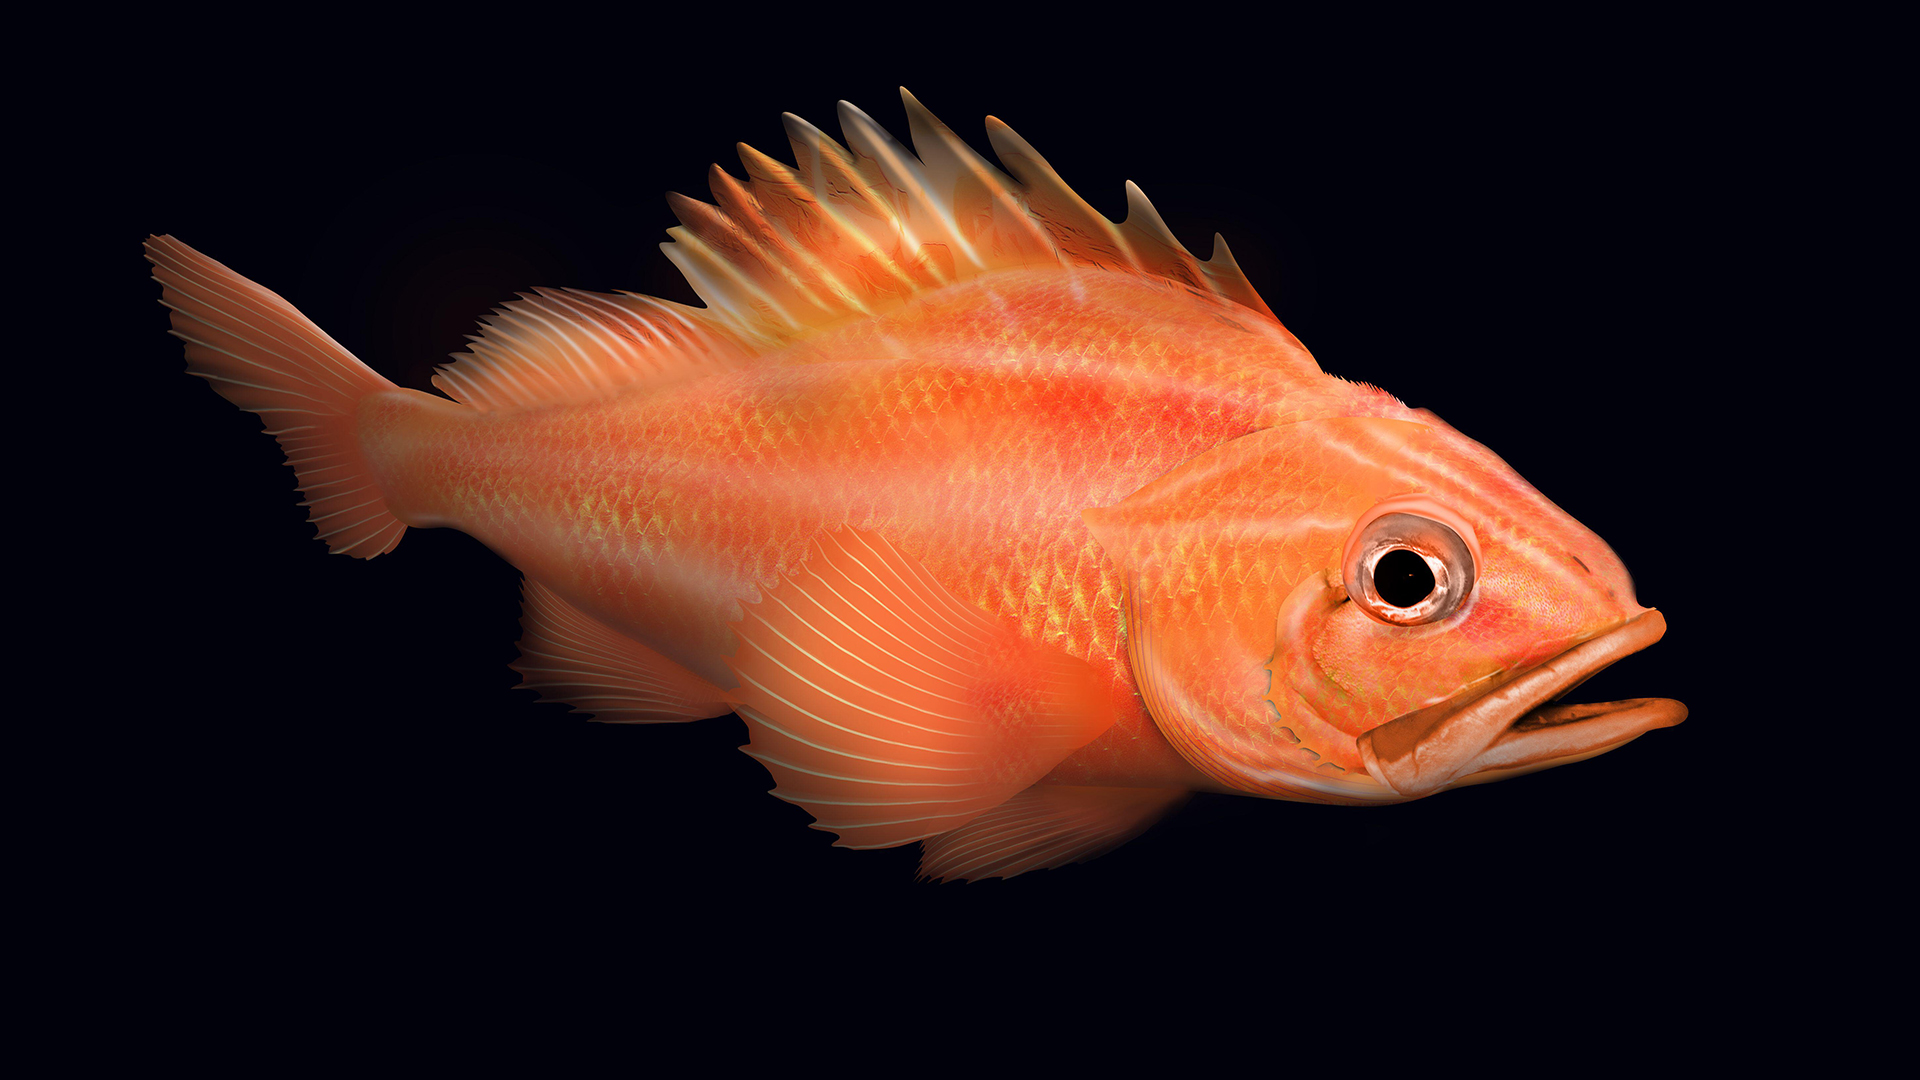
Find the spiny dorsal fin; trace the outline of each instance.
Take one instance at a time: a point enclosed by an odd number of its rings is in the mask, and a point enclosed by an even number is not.
[[[1213,258],[1200,262],[1176,240],[1140,189],[1128,182],[1129,217],[1116,226],[1086,204],[1028,143],[995,117],[987,120],[990,143],[1013,179],[982,159],[902,88],[915,153],[910,153],[862,111],[843,101],[838,109],[846,148],[792,113],[784,117],[796,164],[790,168],[742,144],[739,152],[749,180],[743,185],[715,166],[710,175],[715,206],[674,195],[669,199],[681,223],[663,249],[706,303],[747,332],[784,338],[846,316],[862,314],[920,289],[941,287],[992,270],[1040,264],[1136,273],[1161,278],[1272,316],[1217,235]]]
[[[438,373],[433,382],[456,399],[486,410],[582,400],[618,389],[734,367],[782,346],[810,329],[883,310],[922,290],[940,288],[987,272],[1025,266],[1130,273],[1162,279],[1273,318],[1216,233],[1213,257],[1202,262],[1180,245],[1137,185],[1127,182],[1128,217],[1116,225],[1082,201],[1039,153],[997,118],[987,118],[989,141],[1008,172],[987,162],[902,88],[913,148],[910,152],[860,109],[841,101],[838,114],[847,147],[791,113],[783,117],[795,164],[788,166],[741,143],[738,149],[748,179],[739,181],[715,164],[708,173],[713,204],[670,192],[668,202],[680,222],[662,248],[707,306],[703,311],[647,297],[541,289],[496,309],[469,351]]]

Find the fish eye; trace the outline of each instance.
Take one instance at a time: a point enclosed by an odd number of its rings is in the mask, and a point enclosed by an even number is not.
[[[1364,520],[1348,544],[1343,575],[1349,597],[1374,619],[1397,626],[1419,625],[1444,619],[1459,610],[1472,591],[1476,576],[1475,558],[1468,542],[1449,524],[1422,514],[1406,512],[1377,513]]]

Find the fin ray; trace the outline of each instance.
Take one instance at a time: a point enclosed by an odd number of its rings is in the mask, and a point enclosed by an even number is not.
[[[654,723],[677,722],[723,715],[732,710],[724,692],[656,651],[577,608],[542,583],[524,580],[520,656],[511,666],[524,677],[519,687],[535,690],[543,699],[559,701],[608,723]]]
[[[394,516],[360,448],[357,428],[359,404],[366,396],[398,388],[366,366],[277,295],[171,237],[152,236],[145,243],[146,256],[162,289],[161,304],[170,310],[171,334],[184,342],[189,373],[202,378],[225,399],[266,419],[288,413],[308,421],[270,431],[296,474],[311,520],[332,552],[369,558],[393,549],[406,527]],[[371,487],[377,492],[373,499],[356,498]],[[343,516],[353,520],[325,527]]]
[[[1112,723],[1111,705],[1087,663],[1024,640],[1012,629],[960,601],[920,566],[877,535],[845,528],[818,537],[802,565],[771,588],[732,625],[741,645],[729,663],[741,684],[729,697],[752,733],[746,750],[774,775],[776,796],[804,807],[846,847],[885,847],[949,832],[1020,791]]]
[[[1037,784],[955,830],[924,841],[920,876],[942,881],[1013,877],[1031,870],[1057,867],[1098,857],[1129,841],[1185,801],[1191,793],[1181,788],[1119,788]]]
[[[637,385],[658,384],[734,367],[757,352],[757,346],[698,311],[651,298],[538,288],[498,307],[482,323],[480,334],[470,336],[469,351],[437,369],[433,384],[455,399],[485,411],[578,402]]]
[[[1273,316],[1218,241],[1215,258],[1201,263],[1178,242],[1138,187],[1128,183],[1129,217],[1117,226],[1085,203],[1026,141],[997,119],[988,118],[989,142],[1011,176],[980,157],[903,88],[914,152],[910,153],[866,113],[843,101],[837,108],[846,147],[791,113],[782,117],[796,164],[790,167],[744,145],[740,147],[745,183],[716,168],[710,172],[711,205],[672,195],[670,202],[681,223],[664,249],[711,311],[744,331],[783,340],[850,315],[867,313],[916,291],[937,288],[995,269],[1042,265],[1138,273]]]

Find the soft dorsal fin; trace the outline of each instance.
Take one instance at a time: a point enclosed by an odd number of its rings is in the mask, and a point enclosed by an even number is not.
[[[884,310],[921,290],[940,288],[987,272],[1020,267],[1057,267],[1063,272],[1118,272],[1152,277],[1273,317],[1216,233],[1212,258],[1202,262],[1180,244],[1137,186],[1127,182],[1128,217],[1116,225],[1089,206],[1027,142],[996,118],[987,118],[989,142],[1008,172],[987,162],[902,88],[913,148],[910,152],[864,112],[843,101],[837,111],[847,147],[791,113],[783,117],[795,161],[790,167],[741,143],[744,183],[715,165],[708,171],[713,204],[670,193],[668,203],[681,223],[661,247],[707,306],[701,310],[638,295],[540,289],[494,311],[468,353],[442,369],[433,382],[455,399],[487,410],[582,400],[616,389],[744,364],[817,327]]]
[[[940,881],[1010,878],[1032,870],[1054,868],[1098,857],[1129,841],[1187,800],[1191,792],[1183,788],[1122,788],[1038,784],[979,816],[958,829],[924,841],[919,876]]]
[[[545,586],[528,578],[523,584],[522,633],[519,658],[511,666],[525,678],[519,688],[535,689],[544,699],[557,700],[593,714],[602,722],[625,723],[677,722],[724,715],[732,710],[724,692],[644,644],[622,634],[568,602]]]
[[[860,848],[893,846],[951,831],[1028,787],[1113,722],[1109,694],[1088,664],[1055,648],[1038,645],[958,598],[917,563],[874,534],[847,528],[819,536],[796,574],[784,578],[732,625],[742,644],[729,663],[741,682],[730,696],[752,735],[746,751],[767,767],[777,782],[774,795],[805,807],[821,828],[839,833],[839,845]]]
[[[486,411],[578,401],[633,385],[664,382],[739,365],[766,345],[744,337],[703,310],[635,294],[610,295],[576,290],[537,289],[497,308],[482,323],[480,335],[469,335],[470,353],[440,367],[432,382],[454,399]]]

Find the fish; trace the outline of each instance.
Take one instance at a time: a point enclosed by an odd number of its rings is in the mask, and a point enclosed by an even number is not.
[[[433,383],[445,397],[399,387],[367,367],[277,295],[170,237],[149,237],[146,252],[192,374],[264,421],[295,471],[319,537],[335,553],[368,559],[394,550],[408,528],[452,527],[473,535],[523,574],[520,684],[607,723],[686,722],[737,713],[779,796],[855,849],[920,844],[922,878],[977,881],[1085,861],[1119,847],[1200,791],[1339,805],[1386,805],[1583,760],[1685,719],[1685,705],[1662,697],[1567,705],[1579,683],[1665,634],[1614,551],[1472,439],[1373,386],[1328,375],[1264,303],[1219,236],[1208,260],[1191,255],[1132,183],[1119,225],[1090,208],[1011,128],[989,116],[990,163],[903,90],[911,149],[843,101],[840,142],[787,114],[793,165],[742,146],[743,181],[714,165],[710,203],[670,194],[679,225],[662,248],[704,304],[542,287],[499,306]]]

